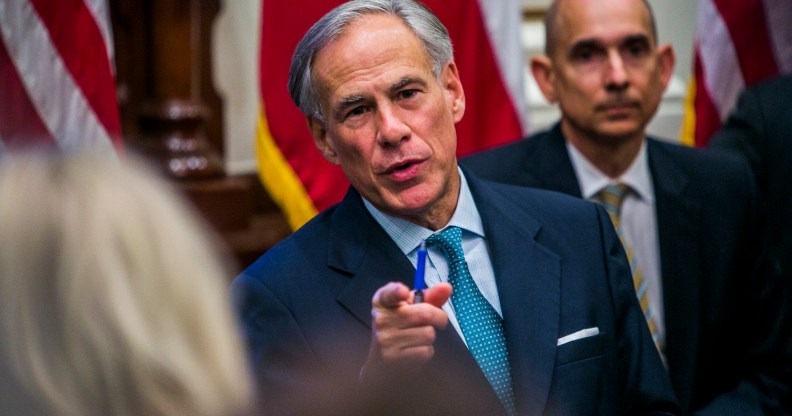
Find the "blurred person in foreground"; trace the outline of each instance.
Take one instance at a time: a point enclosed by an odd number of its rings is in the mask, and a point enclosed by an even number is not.
[[[220,263],[203,225],[165,183],[132,160],[119,161],[106,155],[16,152],[0,160],[0,361],[0,414],[39,415],[170,415],[233,416],[248,414],[251,409],[251,382],[243,348],[226,293],[224,275],[229,269]]]
[[[364,0],[345,3],[321,18],[304,36],[293,55],[289,84],[292,98],[304,113],[316,146],[326,159],[342,168],[352,185],[343,201],[319,215],[259,259],[235,279],[232,288],[249,343],[264,405],[278,414],[331,414],[320,403],[332,403],[338,414],[458,415],[677,414],[677,405],[634,294],[627,260],[605,211],[594,204],[559,194],[485,182],[457,167],[455,125],[465,113],[465,97],[447,31],[430,11],[416,2],[404,0]],[[422,240],[428,244],[424,301],[417,303],[411,287]]]
[[[549,130],[508,145],[463,159],[462,165],[485,178],[510,184],[549,189],[600,203],[609,210],[631,260],[637,295],[641,300],[647,323],[665,360],[674,389],[685,413],[706,415],[759,415],[783,413],[781,402],[790,396],[789,322],[779,281],[766,273],[763,260],[763,239],[757,192],[747,167],[735,158],[673,144],[647,136],[646,127],[656,111],[673,71],[675,58],[670,45],[658,43],[652,10],[644,0],[559,0],[552,3],[545,18],[547,42],[544,55],[532,58],[531,71],[547,100],[560,104],[561,121]]]

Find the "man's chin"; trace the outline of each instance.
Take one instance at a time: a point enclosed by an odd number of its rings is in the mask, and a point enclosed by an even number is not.
[[[606,140],[622,142],[628,140],[638,140],[642,139],[645,133],[641,124],[634,121],[619,121],[615,122],[610,122],[598,129],[596,135]]]
[[[388,214],[423,226],[427,226],[426,222],[431,220],[437,213],[439,206],[437,206],[438,199],[436,194],[422,193],[418,192],[412,193],[400,193],[397,197],[392,195],[386,202]]]
[[[431,204],[433,200],[427,193],[413,188],[409,188],[401,191],[392,193],[383,196],[381,202],[382,207],[377,207],[382,211],[395,216],[410,216],[419,214],[427,209]]]
[[[428,198],[408,197],[401,197],[398,201],[394,201],[390,206],[391,209],[394,215],[402,217],[407,217],[420,216],[429,210],[432,204]]]

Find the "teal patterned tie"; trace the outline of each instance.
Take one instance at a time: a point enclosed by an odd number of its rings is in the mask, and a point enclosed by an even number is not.
[[[492,306],[480,292],[469,271],[462,246],[462,230],[458,227],[452,226],[437,234],[433,235],[426,240],[428,246],[436,245],[441,249],[449,265],[449,282],[453,288],[451,299],[459,324],[470,351],[509,414],[516,415],[516,410],[502,320]]]

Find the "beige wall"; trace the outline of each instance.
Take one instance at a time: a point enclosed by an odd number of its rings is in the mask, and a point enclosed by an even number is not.
[[[224,109],[225,165],[227,173],[232,174],[248,173],[256,170],[256,163],[254,151],[254,142],[258,105],[258,59],[260,15],[260,0],[223,0],[221,12],[214,28],[213,63],[215,71],[214,82],[219,94],[224,98]]]

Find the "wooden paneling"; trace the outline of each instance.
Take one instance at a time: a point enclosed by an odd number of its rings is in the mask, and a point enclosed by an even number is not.
[[[128,148],[152,159],[189,199],[233,252],[240,267],[247,265],[290,232],[285,220],[254,175],[231,177],[225,174],[222,161],[223,148],[222,103],[212,83],[211,27],[220,9],[220,0],[110,0],[116,56],[117,80],[123,131]]]

